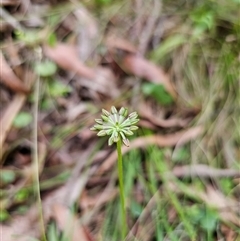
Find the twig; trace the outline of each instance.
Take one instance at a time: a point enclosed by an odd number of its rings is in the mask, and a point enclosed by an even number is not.
[[[228,169],[219,169],[213,168],[209,166],[201,164],[197,164],[195,165],[186,165],[188,166],[175,167],[171,173],[175,176],[178,177],[201,177],[208,178],[231,177],[240,177],[240,170]],[[170,173],[166,173],[167,176]]]
[[[145,28],[144,28],[140,37],[139,50],[139,52],[143,55],[145,54],[148,44],[153,32],[155,24],[159,15],[161,11],[161,1],[157,0],[154,0],[153,10],[152,11],[149,17]]]
[[[4,9],[1,6],[0,8],[0,17],[3,19],[15,29],[20,30],[18,31],[24,32],[24,28],[20,25],[18,21]]]
[[[39,172],[39,163],[38,144],[38,108],[39,102],[40,82],[40,78],[38,75],[35,85],[35,90],[34,92],[35,100],[33,108],[34,115],[33,130],[33,141],[34,145],[33,154],[33,163],[35,167],[35,175],[36,189],[39,212],[39,217],[41,226],[42,236],[44,241],[47,241],[45,234],[45,229],[43,217],[43,211],[41,197],[40,189]],[[38,61],[41,61],[42,55],[42,50],[40,47],[36,50],[38,57]]]

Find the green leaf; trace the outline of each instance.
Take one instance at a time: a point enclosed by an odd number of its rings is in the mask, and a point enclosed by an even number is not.
[[[10,216],[8,212],[6,211],[8,210],[0,210],[0,222],[3,222],[9,219]]]
[[[215,229],[217,222],[218,218],[217,214],[214,210],[208,209],[207,208],[205,215],[201,220],[200,223],[202,228],[207,231],[213,231]]]
[[[187,161],[188,161],[190,155],[189,154],[188,150],[186,148],[182,147],[176,149],[175,150],[172,157],[172,161],[176,163],[183,163]]]
[[[26,112],[20,112],[16,117],[14,120],[13,125],[17,128],[22,128],[28,126],[32,121],[32,115],[30,113]]]
[[[172,51],[188,41],[187,37],[183,35],[177,34],[172,36],[171,36],[165,40],[152,52],[151,57],[154,61],[158,61],[163,57],[170,53]]]
[[[215,16],[216,12],[211,9],[207,9],[206,5],[201,8],[198,8],[194,11],[191,13],[190,17],[194,24],[199,26],[200,25],[204,27],[206,29],[210,29],[214,26],[215,20]]]
[[[220,185],[223,191],[226,195],[230,195],[229,194],[232,190],[234,187],[232,180],[228,178],[224,178],[220,180]]]
[[[35,72],[39,75],[43,77],[46,77],[51,76],[55,74],[57,70],[57,67],[55,63],[51,61],[47,60],[46,61],[39,63],[37,63],[34,67]]]
[[[136,202],[133,201],[131,204],[130,208],[131,214],[132,212],[133,217],[138,218],[142,212],[143,211],[143,207]]]
[[[48,233],[47,231],[48,240],[53,241],[58,241],[59,239],[57,229],[55,225],[53,224],[55,223],[50,223],[48,227]]]
[[[27,199],[29,195],[29,191],[27,189],[23,188],[24,189],[19,190],[15,195],[14,199],[18,202],[21,202],[26,200]]]
[[[19,206],[16,210],[16,213],[20,215],[22,215],[26,214],[29,209],[29,206],[25,205],[23,205]]]
[[[55,81],[50,84],[49,85],[49,94],[54,97],[62,97],[71,92],[71,90],[72,90],[70,86],[64,84],[59,81]]]
[[[191,18],[194,23],[194,28],[192,32],[192,39],[201,37],[203,33],[207,30],[208,30],[212,29],[215,23],[214,13],[211,11],[205,9],[201,9],[192,14]]]
[[[165,105],[169,105],[173,103],[173,98],[168,93],[165,89],[163,85],[159,84],[150,83],[146,83],[142,85],[142,90],[145,95],[145,96],[149,96],[153,98],[161,104]]]
[[[55,27],[61,20],[61,18],[59,14],[51,14],[48,16],[47,23],[48,27]]]
[[[49,110],[53,108],[54,108],[54,106],[53,102],[49,97],[48,99],[46,98],[42,100],[40,104],[40,109],[44,111]]]
[[[53,33],[51,33],[48,37],[48,44],[52,47],[56,45],[57,39],[56,35]]]
[[[1,182],[5,183],[6,184],[11,183],[15,180],[16,176],[14,172],[15,171],[9,170],[1,170],[0,174],[0,178]]]
[[[193,224],[198,224],[200,220],[204,217],[204,211],[200,209],[198,205],[194,205],[186,209],[187,215],[188,213],[189,218]]]
[[[39,33],[35,30],[25,31],[23,32],[19,30],[17,30],[15,31],[16,37],[17,39],[23,42],[28,45],[37,45],[35,44],[39,43],[40,39]]]
[[[97,5],[107,5],[111,3],[113,1],[111,0],[96,0]]]

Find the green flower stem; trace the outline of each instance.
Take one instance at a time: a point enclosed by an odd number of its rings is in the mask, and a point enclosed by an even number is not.
[[[122,159],[121,144],[122,146],[121,138],[119,138],[118,142],[117,140],[117,144],[118,162],[118,168],[119,186],[120,196],[121,206],[122,230],[122,239],[123,241],[126,235],[127,229],[126,211],[125,208],[124,188],[123,185],[123,164]]]
[[[120,193],[121,213],[122,228],[121,232],[122,236],[122,240],[124,240],[128,231],[124,196],[123,177],[123,173],[122,154],[121,149],[122,141],[125,146],[130,146],[129,141],[127,137],[133,135],[133,131],[137,130],[139,128],[135,124],[139,121],[137,112],[133,112],[128,115],[128,109],[123,107],[118,111],[113,105],[110,112],[104,109],[102,111],[101,119],[95,119],[96,124],[89,129],[93,131],[98,131],[97,136],[110,136],[108,140],[108,144],[111,145],[114,143],[117,143],[118,163],[119,188]]]

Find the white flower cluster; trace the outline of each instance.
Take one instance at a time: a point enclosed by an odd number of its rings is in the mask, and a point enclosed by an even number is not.
[[[137,130],[139,128],[133,124],[135,124],[139,121],[138,116],[139,115],[135,112],[131,113],[127,118],[128,111],[126,108],[122,107],[119,112],[117,110],[113,105],[111,108],[111,112],[109,112],[104,109],[102,109],[102,116],[101,114],[102,119],[95,119],[95,120],[97,124],[92,127],[91,130],[96,131],[100,131],[96,134],[99,136],[103,136],[110,135],[110,137],[107,144],[111,145],[115,142],[116,142],[121,138],[123,142],[126,146],[129,146],[129,141],[126,136],[128,136],[133,135],[133,131]]]

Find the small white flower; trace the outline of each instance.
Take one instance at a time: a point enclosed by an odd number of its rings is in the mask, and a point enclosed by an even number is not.
[[[124,144],[124,145],[129,146],[129,141],[126,136],[128,136],[133,135],[133,131],[137,130],[139,128],[133,124],[135,124],[139,121],[137,112],[130,113],[128,117],[127,116],[128,113],[127,108],[122,107],[118,112],[116,108],[113,105],[111,108],[111,113],[106,110],[102,109],[102,116],[101,114],[102,119],[95,119],[95,120],[97,124],[93,126],[90,130],[96,131],[100,131],[96,134],[99,136],[111,135],[108,141],[108,144],[111,145],[115,142],[116,142],[121,138]]]

